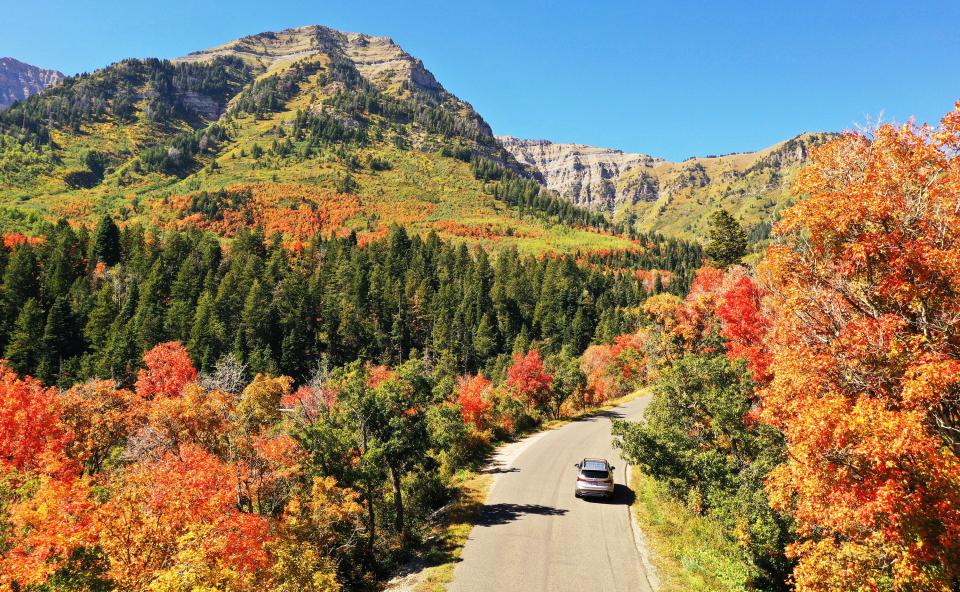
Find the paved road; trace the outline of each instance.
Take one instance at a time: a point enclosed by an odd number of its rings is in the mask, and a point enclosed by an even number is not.
[[[470,534],[448,590],[452,592],[559,592],[574,591],[647,592],[651,590],[635,543],[629,515],[632,493],[625,485],[626,465],[611,445],[610,418],[638,419],[649,397],[642,397],[590,419],[573,422],[558,429],[539,434],[500,455],[491,470],[497,473],[479,523]],[[585,456],[606,457],[615,465],[616,497],[609,502],[580,500],[574,497],[576,470],[573,465]]]

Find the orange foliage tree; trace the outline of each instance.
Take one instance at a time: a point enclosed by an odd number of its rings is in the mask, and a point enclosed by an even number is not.
[[[505,384],[512,390],[515,395],[527,405],[528,409],[537,409],[546,412],[553,381],[553,377],[544,369],[543,361],[538,350],[533,349],[525,354],[514,354],[514,364],[508,369]]]
[[[185,347],[177,342],[166,342],[156,346],[144,355],[145,368],[139,371],[135,387],[136,393],[144,399],[153,399],[159,397],[174,397],[179,396],[186,385],[197,380],[198,374],[191,361]]]
[[[61,420],[72,432],[74,436],[67,448],[68,456],[84,464],[89,473],[99,472],[103,464],[115,446],[119,445],[127,435],[130,428],[130,411],[134,393],[121,389],[117,389],[113,381],[103,380],[92,380],[85,383],[76,384],[60,396]]]
[[[100,534],[100,546],[109,560],[109,575],[118,586],[125,589],[144,589],[157,574],[182,560],[189,563],[199,556],[204,564],[228,567],[235,573],[252,575],[265,568],[269,559],[266,546],[271,539],[266,518],[239,512],[235,506],[237,477],[234,469],[199,447],[187,445],[174,452],[166,452],[156,461],[135,464],[118,476],[112,487],[112,497],[101,507],[97,517]],[[220,575],[217,582],[207,582],[214,587],[225,584]],[[230,583],[237,587],[240,582],[234,578]]]
[[[481,373],[474,376],[463,376],[458,378],[456,389],[457,402],[460,406],[463,420],[478,430],[483,430],[489,427],[489,415],[493,405],[490,399],[493,388],[490,380]]]
[[[55,388],[46,388],[38,381],[30,377],[21,378],[11,369],[0,362],[0,476],[10,471],[37,471],[56,473],[73,470],[73,466],[66,458],[65,451],[73,436],[69,429],[60,421],[60,402]]]
[[[797,176],[796,191],[807,196],[785,214],[778,228],[783,244],[771,247],[761,272],[777,315],[772,330],[772,383],[761,392],[764,420],[783,430],[789,451],[787,462],[773,473],[770,484],[772,502],[794,516],[800,540],[788,550],[799,560],[794,579],[798,590],[956,590],[960,575],[960,311],[960,103],[939,128],[912,125],[879,127],[871,136],[849,133],[813,151],[812,163]]]

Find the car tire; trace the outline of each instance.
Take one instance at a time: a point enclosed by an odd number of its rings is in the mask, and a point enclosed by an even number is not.
[[[575,498],[581,498],[581,495],[579,491],[577,490],[575,490]]]

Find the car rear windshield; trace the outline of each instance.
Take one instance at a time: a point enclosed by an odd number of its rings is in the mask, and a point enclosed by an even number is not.
[[[581,472],[585,477],[595,479],[606,479],[608,476],[608,472],[599,470],[585,470]]]

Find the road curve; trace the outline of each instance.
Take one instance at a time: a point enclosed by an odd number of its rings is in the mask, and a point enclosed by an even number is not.
[[[590,418],[572,422],[560,428],[538,434],[499,455],[490,470],[497,473],[478,523],[472,530],[455,570],[453,581],[447,588],[450,592],[625,591],[651,592],[651,588],[634,539],[628,505],[634,496],[625,483],[626,465],[612,446],[610,428],[611,418],[638,419],[650,398],[642,397]],[[585,501],[574,497],[576,470],[573,465],[584,457],[608,458],[615,467],[616,496],[612,501]]]

